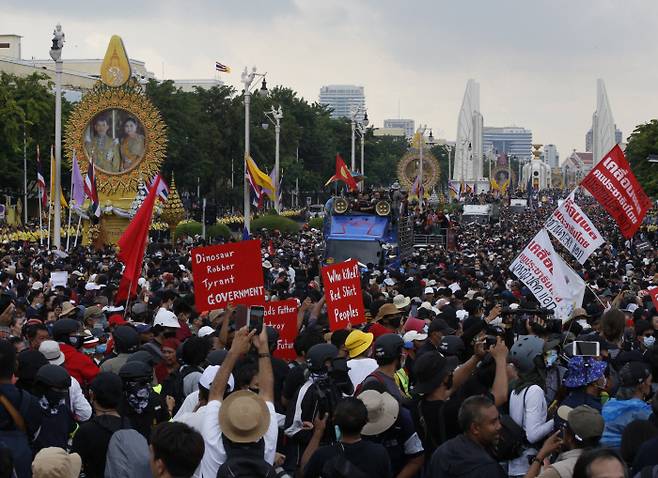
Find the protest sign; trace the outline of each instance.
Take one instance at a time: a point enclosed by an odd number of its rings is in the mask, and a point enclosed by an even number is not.
[[[642,189],[628,164],[620,147],[616,144],[611,151],[594,167],[581,183],[607,211],[617,223],[624,237],[631,238],[639,228],[647,211],[651,206],[651,202]]]
[[[574,200],[574,195],[570,194],[552,214],[547,220],[545,227],[576,259],[580,264],[584,264],[588,257],[599,247],[604,243],[604,239],[595,226]]]
[[[362,295],[358,262],[353,259],[322,268],[322,276],[330,330],[332,331],[346,328],[348,324],[355,325],[365,322],[365,314]]]
[[[581,307],[586,286],[584,282],[560,257],[555,251],[545,229],[541,229],[516,259],[512,263],[509,268],[532,292],[542,308],[554,310],[555,317],[564,321],[568,319],[574,307]]]
[[[68,278],[68,271],[53,271],[50,275],[50,279],[52,288],[59,287],[57,286],[65,287],[67,286]]]
[[[191,251],[192,263],[192,271],[195,289],[195,304],[198,312],[225,308],[228,303],[250,305],[263,305],[265,301],[264,279],[262,269],[260,245],[260,240],[250,240],[227,244],[196,248]]]
[[[298,303],[296,299],[289,299],[282,301],[266,302],[264,312],[264,325],[271,327],[277,331],[279,335],[276,349],[273,354],[276,357],[286,360],[294,360],[296,357],[296,353],[293,347],[298,332],[297,325],[297,319]]]

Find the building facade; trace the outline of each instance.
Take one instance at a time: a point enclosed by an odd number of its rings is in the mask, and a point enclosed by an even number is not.
[[[543,154],[544,160],[551,168],[555,168],[559,167],[559,154],[555,145],[553,144],[544,145],[544,149]]]
[[[484,151],[492,147],[495,154],[506,154],[528,162],[532,157],[531,151],[532,149],[532,131],[528,129],[520,127],[511,126],[509,127],[483,127],[483,137]]]
[[[408,139],[412,138],[415,132],[415,121],[412,119],[385,119],[383,123],[383,128],[401,128],[405,131],[405,135]]]
[[[346,118],[351,119],[351,112],[353,107],[361,108],[356,117],[358,121],[362,121],[365,110],[365,95],[363,86],[351,85],[328,85],[321,87],[319,97],[319,103],[329,106],[332,110],[331,115],[332,118]]]
[[[593,167],[593,152],[578,152],[574,150],[565,160],[561,166],[562,171],[563,183],[567,188],[573,188],[578,184]]]

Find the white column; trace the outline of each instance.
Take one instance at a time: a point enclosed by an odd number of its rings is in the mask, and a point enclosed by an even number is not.
[[[61,243],[61,89],[62,67],[62,61],[60,57],[55,63],[56,69],[56,91],[55,120],[55,174],[54,209],[53,238],[53,243],[56,249],[60,249]]]

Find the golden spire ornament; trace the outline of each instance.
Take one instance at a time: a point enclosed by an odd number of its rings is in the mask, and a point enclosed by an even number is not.
[[[161,216],[161,220],[168,224],[172,232],[174,231],[179,222],[185,218],[185,211],[181,200],[176,188],[174,175],[172,171],[172,177],[167,201],[165,202]]]

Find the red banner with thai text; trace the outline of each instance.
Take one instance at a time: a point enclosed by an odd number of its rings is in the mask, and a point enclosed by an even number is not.
[[[581,182],[581,186],[587,189],[615,220],[625,238],[631,238],[638,230],[646,213],[651,206],[651,202],[639,184],[623,154],[620,146],[616,146],[597,164]]]

